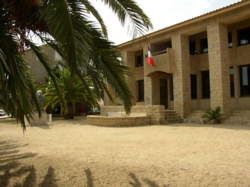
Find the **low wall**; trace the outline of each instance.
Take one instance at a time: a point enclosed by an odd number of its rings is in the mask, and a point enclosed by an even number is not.
[[[107,126],[114,127],[112,126],[120,127],[137,126],[141,126],[150,124],[150,118],[146,116],[136,116],[138,117],[132,116],[113,117],[109,116],[87,116],[87,122],[88,124],[100,126],[104,126],[109,127]]]
[[[160,124],[165,122],[165,110],[164,106],[160,105],[134,105],[131,110],[131,114],[136,113],[143,113],[150,118],[150,124]],[[113,112],[115,112],[124,113],[125,111],[123,106],[102,106],[101,109],[101,115],[104,116],[108,116],[108,113]]]
[[[49,124],[52,120],[51,116],[45,112],[42,112],[42,114],[40,118],[38,114],[39,113],[34,113],[32,117],[34,118],[30,119],[30,121],[29,123],[26,119],[26,123],[30,125],[31,126],[45,126],[49,125]]]

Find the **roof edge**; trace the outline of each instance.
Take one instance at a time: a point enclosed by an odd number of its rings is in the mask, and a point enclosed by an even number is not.
[[[169,32],[188,25],[211,18],[211,17],[219,15],[227,12],[233,10],[231,9],[239,8],[248,4],[250,4],[250,0],[242,0],[240,1],[226,6],[209,12],[184,21],[170,26],[164,28],[153,32],[137,38],[128,41],[120,44],[116,46],[118,49],[123,48],[134,43],[139,42],[145,40],[146,37],[154,37],[154,36],[162,34],[166,32]]]

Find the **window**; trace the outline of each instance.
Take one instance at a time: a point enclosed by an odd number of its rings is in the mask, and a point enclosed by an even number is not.
[[[231,48],[233,47],[232,38],[232,32],[229,32],[228,35],[228,47]]]
[[[250,43],[250,28],[244,28],[246,29],[242,29],[238,31],[238,44],[239,46],[244,45],[246,45]]]
[[[242,97],[246,96],[250,96],[250,65],[246,66],[240,66],[240,87],[241,95]]]
[[[234,80],[235,72],[233,67],[230,67],[230,91],[231,97],[235,97],[235,87]]]
[[[201,46],[200,44],[201,49],[201,53],[208,53],[208,41],[206,37],[205,39],[201,39],[200,42]]]
[[[210,84],[209,71],[202,71],[202,98],[210,98]]]
[[[135,67],[143,67],[144,63],[143,52],[142,51],[135,54]]]
[[[195,55],[196,53],[196,44],[194,40],[192,41],[190,41],[190,53],[191,55]]]
[[[138,97],[137,101],[139,102],[143,102],[144,100],[144,80],[138,80],[137,83],[138,93]]]
[[[197,75],[192,74],[191,77],[191,98],[193,99],[197,99]]]

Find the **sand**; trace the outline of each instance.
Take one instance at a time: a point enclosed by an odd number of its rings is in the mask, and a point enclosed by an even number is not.
[[[53,122],[51,128],[30,127],[23,136],[22,129],[10,120],[1,120],[0,125],[0,186],[10,186],[75,187],[103,187],[139,187],[186,186],[250,186],[250,127],[235,125],[207,125],[181,124],[123,128],[106,128],[87,125],[84,120],[76,120],[70,121],[58,120]]]

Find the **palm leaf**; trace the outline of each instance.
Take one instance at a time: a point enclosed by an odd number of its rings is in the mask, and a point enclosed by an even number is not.
[[[127,19],[131,26],[131,28],[130,32],[132,32],[134,38],[140,35],[142,35],[151,28],[153,27],[151,22],[150,20],[145,14],[141,8],[137,5],[135,1],[131,0],[100,0],[109,6],[114,12],[118,17],[122,24],[126,24]]]

